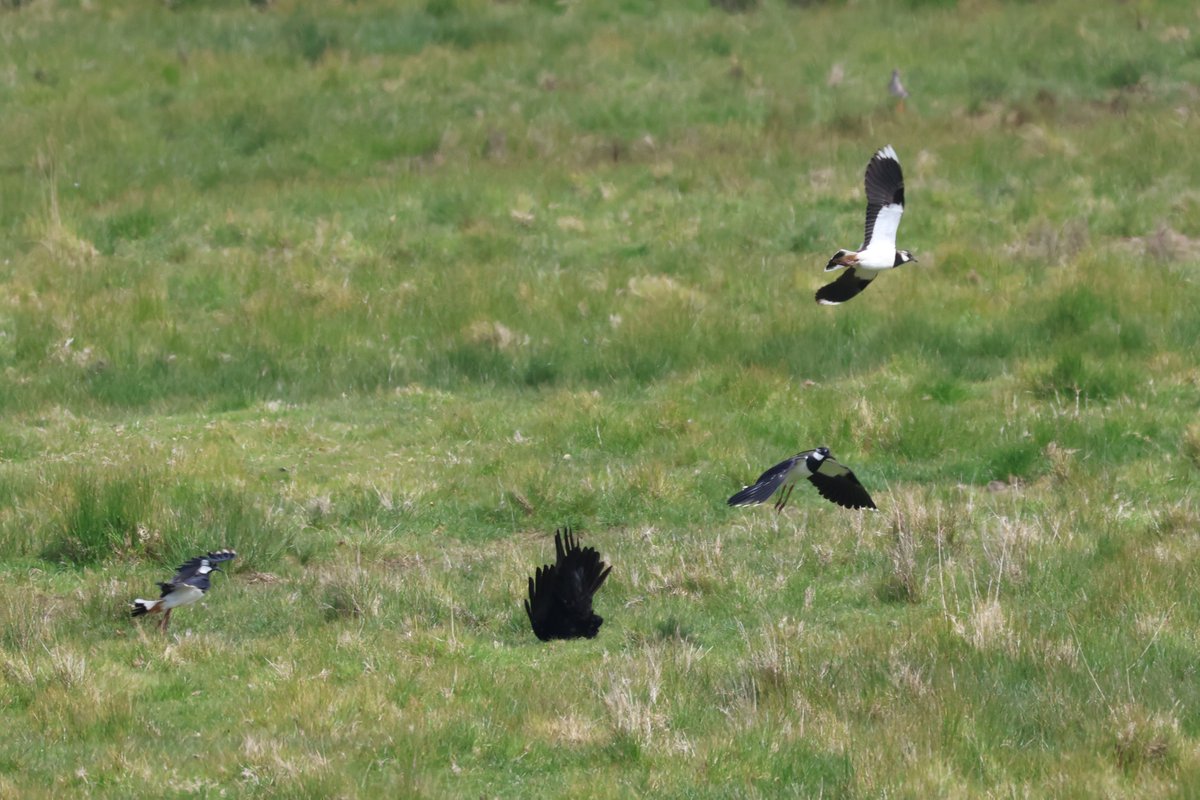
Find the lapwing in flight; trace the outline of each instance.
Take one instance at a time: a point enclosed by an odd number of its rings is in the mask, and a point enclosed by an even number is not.
[[[786,506],[797,480],[805,477],[814,485],[821,496],[838,505],[848,508],[877,508],[870,496],[851,470],[838,463],[827,447],[819,447],[813,450],[805,451],[783,461],[764,472],[753,485],[746,487],[728,499],[728,506],[763,504],[779,492],[774,507],[778,513]]]
[[[163,613],[160,630],[166,632],[171,613],[174,608],[195,603],[206,593],[210,586],[211,573],[220,569],[219,564],[237,557],[236,551],[224,549],[193,558],[178,567],[175,575],[170,581],[159,583],[161,595],[158,600],[137,599],[133,601],[132,616],[137,617],[148,614]]]
[[[826,272],[844,267],[846,271],[835,281],[822,287],[816,294],[816,300],[823,305],[836,305],[847,301],[863,291],[880,272],[916,260],[908,250],[896,250],[896,234],[904,209],[904,191],[902,171],[895,150],[889,144],[875,153],[866,167],[865,180],[867,202],[864,243],[858,251],[840,250],[830,259],[825,268]]]
[[[528,599],[523,603],[534,633],[542,642],[554,639],[595,638],[604,619],[592,611],[592,598],[602,585],[611,570],[611,566],[606,566],[594,548],[580,548],[569,528],[555,532],[556,563],[538,568],[528,582]]]

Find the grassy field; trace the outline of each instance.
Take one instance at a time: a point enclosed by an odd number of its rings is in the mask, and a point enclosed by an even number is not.
[[[0,0],[0,764],[0,797],[1192,797],[1200,788],[1200,15],[1191,2],[812,1],[274,2]],[[899,241],[919,258],[841,308],[813,303],[827,257],[861,237],[863,166],[887,142],[904,162],[908,206]],[[615,567],[596,604],[606,623],[595,641],[542,644],[519,607],[527,576],[552,556],[554,527],[569,523]],[[855,470],[881,511],[846,512],[800,485],[787,512],[726,508],[725,499],[777,460],[823,443]],[[128,618],[128,606],[189,555],[223,546],[241,553],[202,604],[176,613],[169,637]],[[913,96],[899,109],[885,85],[897,66]]]

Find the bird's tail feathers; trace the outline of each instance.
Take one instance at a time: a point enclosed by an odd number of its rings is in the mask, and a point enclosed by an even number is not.
[[[138,598],[133,601],[132,616],[135,617],[141,616],[155,611],[160,601],[156,600],[147,600]]]

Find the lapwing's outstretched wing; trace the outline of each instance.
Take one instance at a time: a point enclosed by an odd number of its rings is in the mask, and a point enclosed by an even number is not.
[[[237,555],[235,551],[227,549],[217,551],[212,551],[204,555],[195,557],[180,565],[171,581],[173,585],[186,584],[191,585],[204,590],[208,590],[211,573],[219,568],[219,564],[232,559]]]
[[[843,507],[852,509],[863,508],[875,509],[876,506],[870,496],[852,471],[839,463],[830,455],[824,459],[815,472],[810,475],[808,479],[817,489],[821,496]]]
[[[894,250],[899,223],[904,211],[904,188],[902,171],[896,152],[890,144],[875,153],[867,165],[865,176],[867,203],[864,240],[861,250],[878,248]]]
[[[803,463],[811,451],[805,451],[782,461],[763,472],[753,484],[745,487],[728,499],[727,504],[733,507],[763,503],[770,499],[778,490],[786,484],[797,466]]]
[[[727,500],[730,507],[764,503],[778,492],[778,498],[774,505],[776,511],[782,511],[788,502],[797,480],[806,476],[814,485],[822,497],[844,507],[851,508],[875,508],[874,503],[851,471],[836,461],[827,447],[819,447],[812,450],[804,451],[766,470],[753,485],[746,487]]]
[[[861,270],[852,267],[847,269],[834,281],[821,287],[815,294],[816,300],[823,305],[836,305],[846,302],[865,290],[878,274],[878,271],[865,269]]]

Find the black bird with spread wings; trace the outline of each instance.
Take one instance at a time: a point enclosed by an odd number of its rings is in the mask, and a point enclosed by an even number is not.
[[[555,533],[556,562],[536,569],[535,576],[528,580],[529,598],[523,603],[535,634],[542,642],[554,639],[595,638],[604,619],[592,611],[592,598],[602,585],[611,570],[611,566],[606,566],[594,548],[580,548],[569,527]]]
[[[805,451],[783,461],[764,472],[753,485],[746,487],[728,499],[728,506],[739,506],[765,503],[779,490],[779,495],[774,505],[778,513],[786,506],[798,478],[806,478],[814,485],[821,496],[845,508],[876,508],[874,502],[852,471],[836,461],[827,447],[819,447],[813,450]]]
[[[160,582],[161,597],[157,600],[136,599],[132,605],[132,617],[155,613],[163,613],[160,630],[166,632],[171,613],[174,608],[195,603],[210,589],[210,579],[212,572],[220,570],[219,564],[237,557],[235,550],[223,549],[192,558],[178,567],[176,573],[169,582]]]
[[[835,281],[820,288],[815,296],[818,303],[825,305],[841,304],[861,293],[880,272],[916,260],[909,251],[896,249],[897,230],[904,211],[904,180],[898,157],[892,146],[888,145],[876,152],[868,163],[864,178],[867,200],[864,240],[858,251],[840,250],[830,259],[825,268],[826,272],[844,267],[846,271]]]

